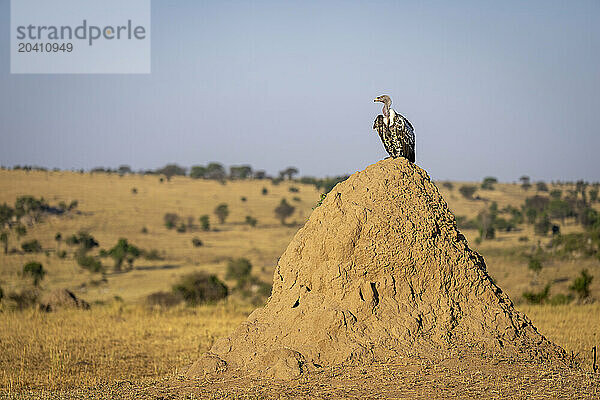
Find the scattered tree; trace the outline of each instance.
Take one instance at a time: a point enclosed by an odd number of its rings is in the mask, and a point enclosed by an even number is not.
[[[531,187],[530,178],[529,176],[524,175],[519,178],[519,179],[521,183],[521,187],[525,190],[527,190]]]
[[[58,231],[55,235],[55,238],[54,238],[57,244],[56,250],[57,254],[60,252],[60,245],[62,241],[62,234],[59,232]]]
[[[229,209],[227,204],[225,203],[221,203],[223,204],[219,204],[215,209],[214,212],[218,219],[221,224],[224,224],[227,217],[228,217],[229,213]]]
[[[194,247],[201,247],[203,244],[202,240],[196,237],[195,236],[192,240],[192,243]]]
[[[257,219],[252,217],[253,216],[246,216],[245,220],[246,224],[250,225],[251,227],[255,227],[257,224]]]
[[[498,181],[497,178],[493,177],[485,177],[481,185],[481,188],[485,190],[494,190],[494,183],[495,185]]]
[[[194,166],[192,166],[190,172],[190,177],[194,179],[206,178],[207,169],[206,167],[198,165]]]
[[[590,189],[589,193],[589,197],[590,203],[594,203],[597,202],[598,198],[598,194],[599,192],[597,188],[592,188],[594,189]]]
[[[537,191],[542,192],[547,192],[549,191],[548,187],[546,183],[542,181],[540,181],[536,183],[536,187]]]
[[[587,269],[583,269],[580,273],[579,277],[575,278],[572,284],[569,288],[572,291],[576,293],[580,300],[588,299],[590,292],[589,287],[594,277],[588,273]]]
[[[228,287],[214,275],[209,275],[203,272],[197,272],[184,276],[173,288],[173,293],[182,297],[188,304],[192,306],[208,302],[213,302],[225,298],[228,294]]]
[[[167,229],[171,229],[175,228],[180,219],[180,218],[177,214],[173,213],[166,213],[163,218],[164,222],[165,225]]]
[[[208,231],[210,230],[210,226],[209,215],[202,215],[199,219],[202,231]]]
[[[23,266],[23,276],[28,276],[32,278],[34,286],[38,286],[39,282],[43,279],[46,273],[41,263],[37,262],[29,262]]]
[[[473,198],[473,194],[475,193],[476,189],[476,187],[472,185],[464,185],[459,188],[459,191],[464,198],[469,200]]]
[[[286,176],[288,180],[292,180],[294,175],[298,174],[298,169],[294,167],[289,167],[279,172],[279,177],[283,180]]]
[[[285,225],[285,220],[293,214],[295,210],[295,207],[289,204],[286,199],[282,199],[279,205],[274,210],[277,217],[278,218],[279,218],[282,225]]]
[[[25,226],[23,225],[19,225],[15,227],[15,232],[17,235],[18,239],[19,239],[27,234],[27,230]]]
[[[167,164],[166,166],[159,169],[156,172],[163,175],[167,178],[167,182],[168,180],[169,182],[172,177],[177,175],[181,176],[185,176],[186,174],[186,169],[176,164]]]
[[[206,168],[205,178],[209,179],[220,180],[224,180],[226,176],[225,168],[221,164],[212,162]]]
[[[8,232],[4,231],[0,233],[0,242],[4,243],[3,244],[4,250],[4,254],[6,255],[8,254],[8,250],[9,236]]]
[[[549,230],[551,229],[552,225],[550,219],[546,213],[544,213],[534,225],[534,231],[536,235],[545,236],[546,236]]]
[[[9,206],[5,203],[1,205],[0,206],[0,228],[4,227],[4,226],[9,224],[14,214],[14,210]]]
[[[141,254],[140,250],[136,247],[128,243],[127,239],[123,238],[120,238],[115,246],[108,251],[108,255],[113,258],[114,262],[115,262],[114,267],[115,271],[121,271],[123,261],[127,261],[129,265],[130,269],[133,268],[133,264],[136,258],[138,258]]]
[[[243,165],[239,166],[231,166],[230,169],[230,178],[233,179],[247,179],[251,177],[252,175],[252,169],[250,165]]]
[[[21,246],[22,250],[26,253],[38,253],[42,251],[42,247],[38,240],[37,239],[33,239],[33,240],[28,241],[21,244]]]
[[[120,165],[117,170],[117,172],[121,175],[128,174],[132,174],[133,172],[130,166],[126,165]]]

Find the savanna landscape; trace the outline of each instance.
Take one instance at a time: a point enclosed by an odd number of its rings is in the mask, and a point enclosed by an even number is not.
[[[9,398],[27,398],[32,396],[139,397],[132,388],[161,388],[166,381],[176,381],[201,353],[208,351],[217,339],[227,335],[268,299],[277,262],[292,238],[335,184],[346,177],[328,179],[300,178],[295,167],[283,171],[276,179],[233,168],[216,179],[172,168],[151,173],[133,173],[128,169],[109,171],[52,171],[19,167],[0,170],[0,202],[3,233],[0,255],[0,393]],[[501,183],[489,176],[478,182],[435,182],[470,246],[484,257],[489,275],[546,338],[564,348],[589,387],[586,396],[597,391],[597,367],[592,348],[600,344],[600,260],[598,184],[585,182],[532,182],[526,175],[512,183]],[[377,369],[362,371],[351,368],[311,382],[314,398],[352,397],[352,385],[334,383],[343,371],[354,384],[368,378],[381,380],[386,374]],[[263,398],[286,392],[289,398],[307,396],[301,379],[290,384],[274,382],[270,392],[227,392],[235,383],[223,383],[220,392],[181,391],[190,398]],[[455,376],[444,369],[453,367],[423,363],[434,373],[423,381],[442,376],[441,386],[459,380],[469,388],[463,395],[493,392],[495,385],[472,374]],[[525,368],[522,375],[511,378],[514,385],[527,387],[529,379]],[[397,375],[409,383],[413,364]],[[426,395],[415,381],[411,394]],[[484,376],[488,367],[478,366]]]

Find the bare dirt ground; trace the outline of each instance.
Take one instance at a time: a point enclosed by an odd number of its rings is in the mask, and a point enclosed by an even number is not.
[[[597,399],[600,394],[600,375],[571,368],[566,365],[558,365],[523,363],[514,363],[509,360],[473,358],[449,358],[436,362],[418,358],[403,359],[393,364],[373,364],[368,367],[335,367],[291,381],[285,381],[252,377],[242,377],[228,376],[213,380],[189,380],[183,377],[172,378],[141,385],[128,381],[71,391],[22,393],[8,398],[43,398],[104,399],[322,399],[435,399],[462,398],[501,399],[527,398],[532,399]]]

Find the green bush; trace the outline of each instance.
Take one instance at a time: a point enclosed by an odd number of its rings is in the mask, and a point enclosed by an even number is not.
[[[27,231],[26,227],[22,225],[19,225],[15,227],[15,232],[19,238],[23,236],[27,235]]]
[[[185,233],[187,231],[187,227],[182,221],[177,227],[176,231],[179,233]]]
[[[239,282],[247,279],[250,275],[252,265],[248,259],[244,258],[230,259],[227,264],[226,275],[226,279],[235,280]]]
[[[531,304],[541,304],[545,303],[548,298],[551,285],[549,284],[547,285],[546,285],[542,291],[538,292],[531,292],[527,291],[523,293],[523,296],[526,301]]]
[[[38,262],[29,262],[23,266],[23,271],[22,269],[23,276],[28,276],[32,278],[34,286],[38,286],[39,282],[43,279],[46,274],[42,264]]]
[[[245,223],[251,226],[251,227],[255,227],[257,224],[257,219],[252,217],[253,216],[246,216],[245,221]]]
[[[192,239],[192,243],[194,247],[199,247],[203,246],[203,242],[199,238],[195,237]]]
[[[588,298],[590,294],[589,286],[593,280],[593,276],[588,273],[587,269],[583,269],[580,273],[579,277],[575,278],[572,284],[569,288],[572,291],[582,300]]]
[[[38,240],[34,239],[27,242],[22,243],[21,246],[22,250],[26,253],[38,253],[42,251],[42,247]]]
[[[263,187],[261,192],[263,196],[264,195],[267,195],[268,193],[268,189],[265,187]]]
[[[544,214],[534,225],[534,231],[536,235],[545,236],[546,236],[548,232],[551,228],[552,224],[547,214]]]
[[[166,213],[163,217],[164,222],[165,226],[167,229],[171,229],[175,228],[180,219],[180,217],[175,213]]]
[[[91,272],[96,273],[100,273],[104,270],[102,265],[100,261],[96,258],[92,256],[88,255],[84,253],[78,252],[76,256],[76,261],[79,266]]]
[[[79,246],[81,250],[88,251],[94,248],[99,246],[99,242],[91,235],[85,231],[79,231],[76,235],[72,235],[66,239],[66,243],[70,246]]]
[[[213,302],[225,298],[228,294],[228,287],[214,275],[209,275],[203,272],[197,272],[185,276],[175,285],[173,287],[173,293],[183,298],[187,304],[192,306],[208,302]]]
[[[460,194],[466,199],[472,199],[473,195],[476,191],[477,189],[475,186],[471,185],[464,185],[459,188],[459,190]]]
[[[543,192],[547,192],[549,191],[548,187],[546,183],[542,181],[540,181],[536,183],[536,187],[537,191]]]
[[[244,196],[243,196],[239,199],[243,202],[247,202],[247,198]]]
[[[225,223],[227,217],[228,217],[229,213],[229,209],[227,204],[225,203],[221,203],[215,208],[214,213],[217,217],[219,221],[221,224]]]
[[[298,188],[294,186],[290,186],[289,189],[290,192],[294,193],[298,193],[299,191],[299,189]]]
[[[208,231],[210,230],[210,226],[209,215],[202,215],[199,219],[201,225],[201,229],[204,231]]]
[[[66,258],[67,254],[68,253],[64,250],[61,250],[56,253],[58,258],[62,259]]]

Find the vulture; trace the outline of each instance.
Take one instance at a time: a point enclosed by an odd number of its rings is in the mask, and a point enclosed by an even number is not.
[[[414,163],[415,161],[415,139],[413,126],[406,118],[391,108],[392,100],[386,95],[375,97],[374,102],[379,102],[383,103],[383,115],[379,115],[375,118],[373,129],[378,133],[386,151],[392,158],[404,157]]]

